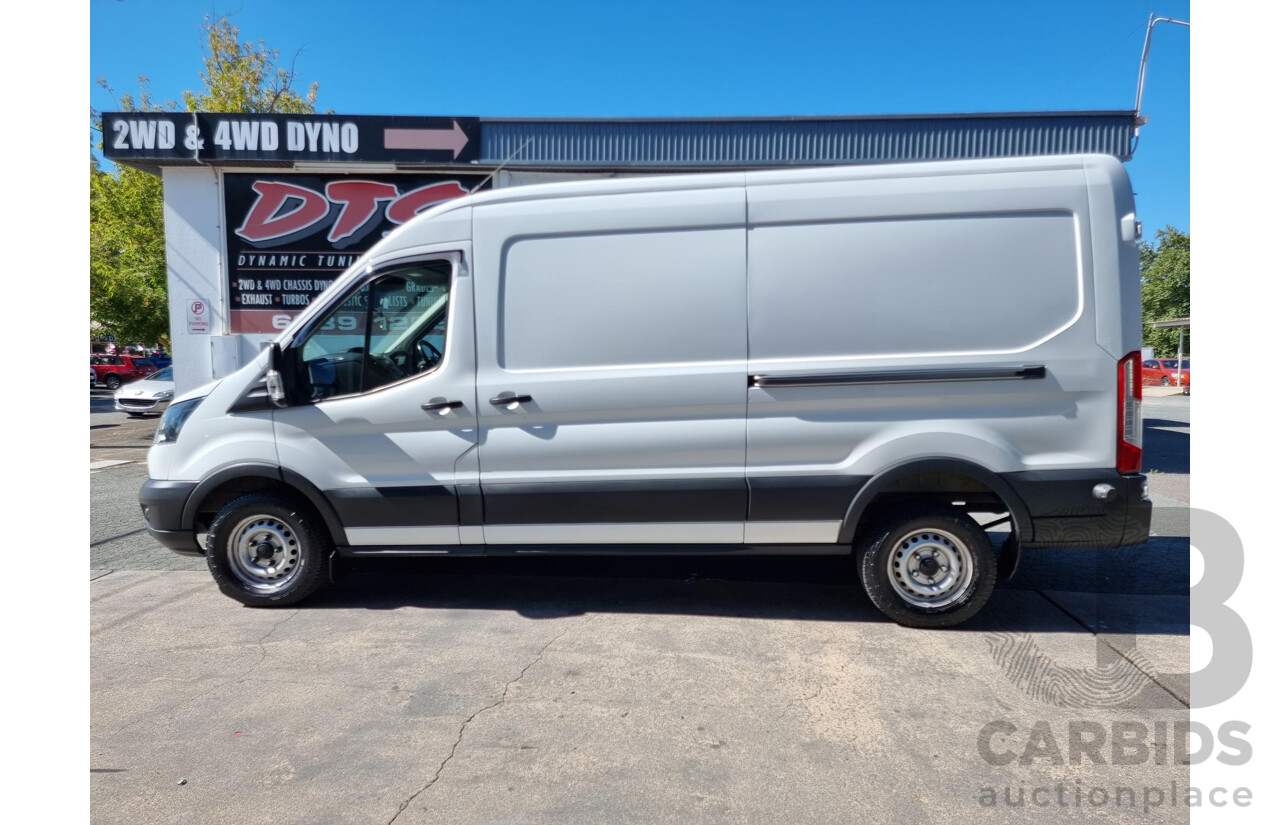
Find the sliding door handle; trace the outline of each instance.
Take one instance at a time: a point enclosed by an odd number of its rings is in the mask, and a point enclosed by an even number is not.
[[[421,409],[427,412],[438,411],[442,411],[461,408],[464,402],[455,400],[444,401],[427,403],[421,405]]]
[[[505,406],[515,404],[520,404],[532,402],[532,396],[528,395],[499,395],[489,399],[489,403],[495,406]]]

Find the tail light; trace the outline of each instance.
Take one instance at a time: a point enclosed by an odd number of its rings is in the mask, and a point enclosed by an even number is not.
[[[1118,362],[1116,470],[1123,474],[1140,473],[1142,464],[1142,432],[1141,409],[1142,389],[1141,372],[1141,352],[1132,352]]]

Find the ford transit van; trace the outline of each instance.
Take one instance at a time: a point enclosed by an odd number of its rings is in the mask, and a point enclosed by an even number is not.
[[[140,501],[150,534],[177,552],[202,554],[223,592],[251,606],[296,604],[326,583],[331,556],[544,554],[853,554],[862,585],[877,608],[906,626],[951,626],[976,614],[1025,548],[1109,548],[1146,541],[1152,511],[1141,472],[1139,227],[1123,165],[1110,156],[1046,157],[633,178],[518,187],[468,196],[433,208],[386,236],[303,312],[253,364],[173,401],[158,428]],[[999,548],[991,540],[996,525],[1009,535]]]

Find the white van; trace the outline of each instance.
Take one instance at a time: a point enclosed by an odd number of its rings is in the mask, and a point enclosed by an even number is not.
[[[430,210],[384,238],[302,314],[254,364],[174,401],[158,429],[140,502],[151,534],[177,552],[204,554],[222,591],[249,605],[295,604],[325,583],[330,555],[368,556],[459,554],[855,554],[863,586],[876,606],[900,624],[955,625],[976,613],[1025,547],[1113,547],[1146,541],[1152,511],[1141,471],[1139,230],[1126,171],[1110,156],[1048,157],[637,178],[510,188],[462,198]],[[1010,536],[997,553],[986,529],[1005,523]]]

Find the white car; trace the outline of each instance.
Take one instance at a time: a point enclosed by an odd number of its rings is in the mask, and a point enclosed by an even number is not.
[[[140,417],[148,413],[163,413],[173,396],[174,388],[172,366],[160,370],[143,379],[123,385],[114,394],[116,410],[125,412],[134,417]]]

